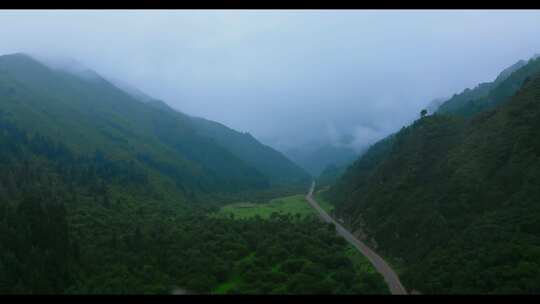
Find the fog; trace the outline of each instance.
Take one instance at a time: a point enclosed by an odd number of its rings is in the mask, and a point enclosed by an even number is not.
[[[450,96],[478,83],[493,80],[501,70],[521,59],[527,59],[540,51],[540,11],[407,11],[291,11],[206,10],[166,11],[151,10],[123,11],[5,11],[0,11],[0,54],[22,52],[51,58],[69,57],[105,76],[127,83],[185,113],[218,121],[240,131],[247,131],[265,143],[283,149],[308,142],[324,141],[338,145],[343,135],[353,135],[348,143],[358,150],[417,118],[419,111],[436,98]]]

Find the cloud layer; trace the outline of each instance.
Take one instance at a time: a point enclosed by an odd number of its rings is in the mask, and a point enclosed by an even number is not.
[[[540,11],[531,11],[268,11],[191,11],[0,11],[0,54],[19,52],[37,53],[46,56],[69,56],[104,75],[121,80],[165,101],[181,111],[219,121],[241,131],[246,131],[274,146],[285,147],[323,138],[329,140],[344,133],[355,135],[353,145],[358,148],[396,130],[417,117],[419,110],[435,98],[452,94],[481,82],[493,80],[499,71],[519,60],[540,52]]]

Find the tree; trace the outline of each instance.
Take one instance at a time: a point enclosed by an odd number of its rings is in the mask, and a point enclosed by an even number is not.
[[[422,119],[424,117],[427,115],[427,111],[428,110],[424,109],[422,110],[421,110],[420,114]]]
[[[327,226],[328,231],[333,232],[335,232],[337,228],[336,229],[336,225],[332,222],[330,223],[328,223]]]

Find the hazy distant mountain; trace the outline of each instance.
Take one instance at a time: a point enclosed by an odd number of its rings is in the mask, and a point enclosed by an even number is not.
[[[337,166],[332,164],[324,168],[317,178],[317,185],[320,187],[324,187],[330,185],[331,185],[341,177],[346,170],[348,166],[349,165],[345,165]]]
[[[120,81],[116,81],[119,87],[137,99],[145,103],[166,111],[173,111],[182,116],[186,119],[190,120],[190,124],[197,134],[210,138],[247,163],[261,172],[270,179],[273,184],[304,183],[309,183],[309,175],[301,168],[289,160],[281,153],[261,143],[250,134],[236,131],[220,123],[198,117],[193,117],[173,109],[164,102],[152,97],[137,89],[127,84]]]
[[[483,110],[496,106],[498,103],[515,94],[525,80],[540,71],[540,61],[534,57],[528,61],[521,60],[502,71],[493,82],[482,83],[473,89],[466,88],[461,94],[456,94],[442,104],[436,112],[446,114],[453,114],[470,116]]]
[[[507,68],[502,71],[497,77],[494,82],[495,85],[499,85],[498,84],[506,79],[513,73],[519,69],[527,64],[527,61],[523,60],[519,60],[519,61]],[[534,55],[531,59],[533,60],[535,59]]]
[[[310,179],[309,175],[301,168],[286,157],[281,153],[257,141],[251,134],[238,132],[219,123],[202,118],[192,117],[193,126],[198,134],[211,138],[240,158],[270,178],[273,183],[281,184],[294,183],[308,183]]]
[[[54,57],[39,55],[27,55],[32,58],[37,60],[41,63],[54,70],[58,71],[67,72],[73,75],[77,76],[86,80],[104,80],[101,76],[80,62],[72,58],[66,57]]]
[[[433,99],[426,107],[426,109],[431,115],[431,113],[435,113],[438,109],[448,98],[435,98],[437,99]]]
[[[344,146],[339,147],[328,143],[319,146],[315,146],[310,144],[286,150],[285,153],[288,157],[314,176],[318,176],[326,167],[330,165],[343,166],[352,162],[359,154],[351,148]]]
[[[109,79],[113,84],[136,99],[146,103],[152,102],[157,100],[138,89],[120,80],[116,79]]]

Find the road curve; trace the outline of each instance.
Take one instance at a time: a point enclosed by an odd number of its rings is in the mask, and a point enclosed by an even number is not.
[[[407,294],[406,290],[401,283],[398,276],[388,264],[377,254],[338,223],[323,210],[313,198],[313,193],[315,186],[315,182],[313,182],[309,191],[305,198],[311,206],[317,210],[321,218],[326,222],[335,224],[338,235],[339,234],[360,251],[371,263],[375,268],[384,278],[392,294]]]

